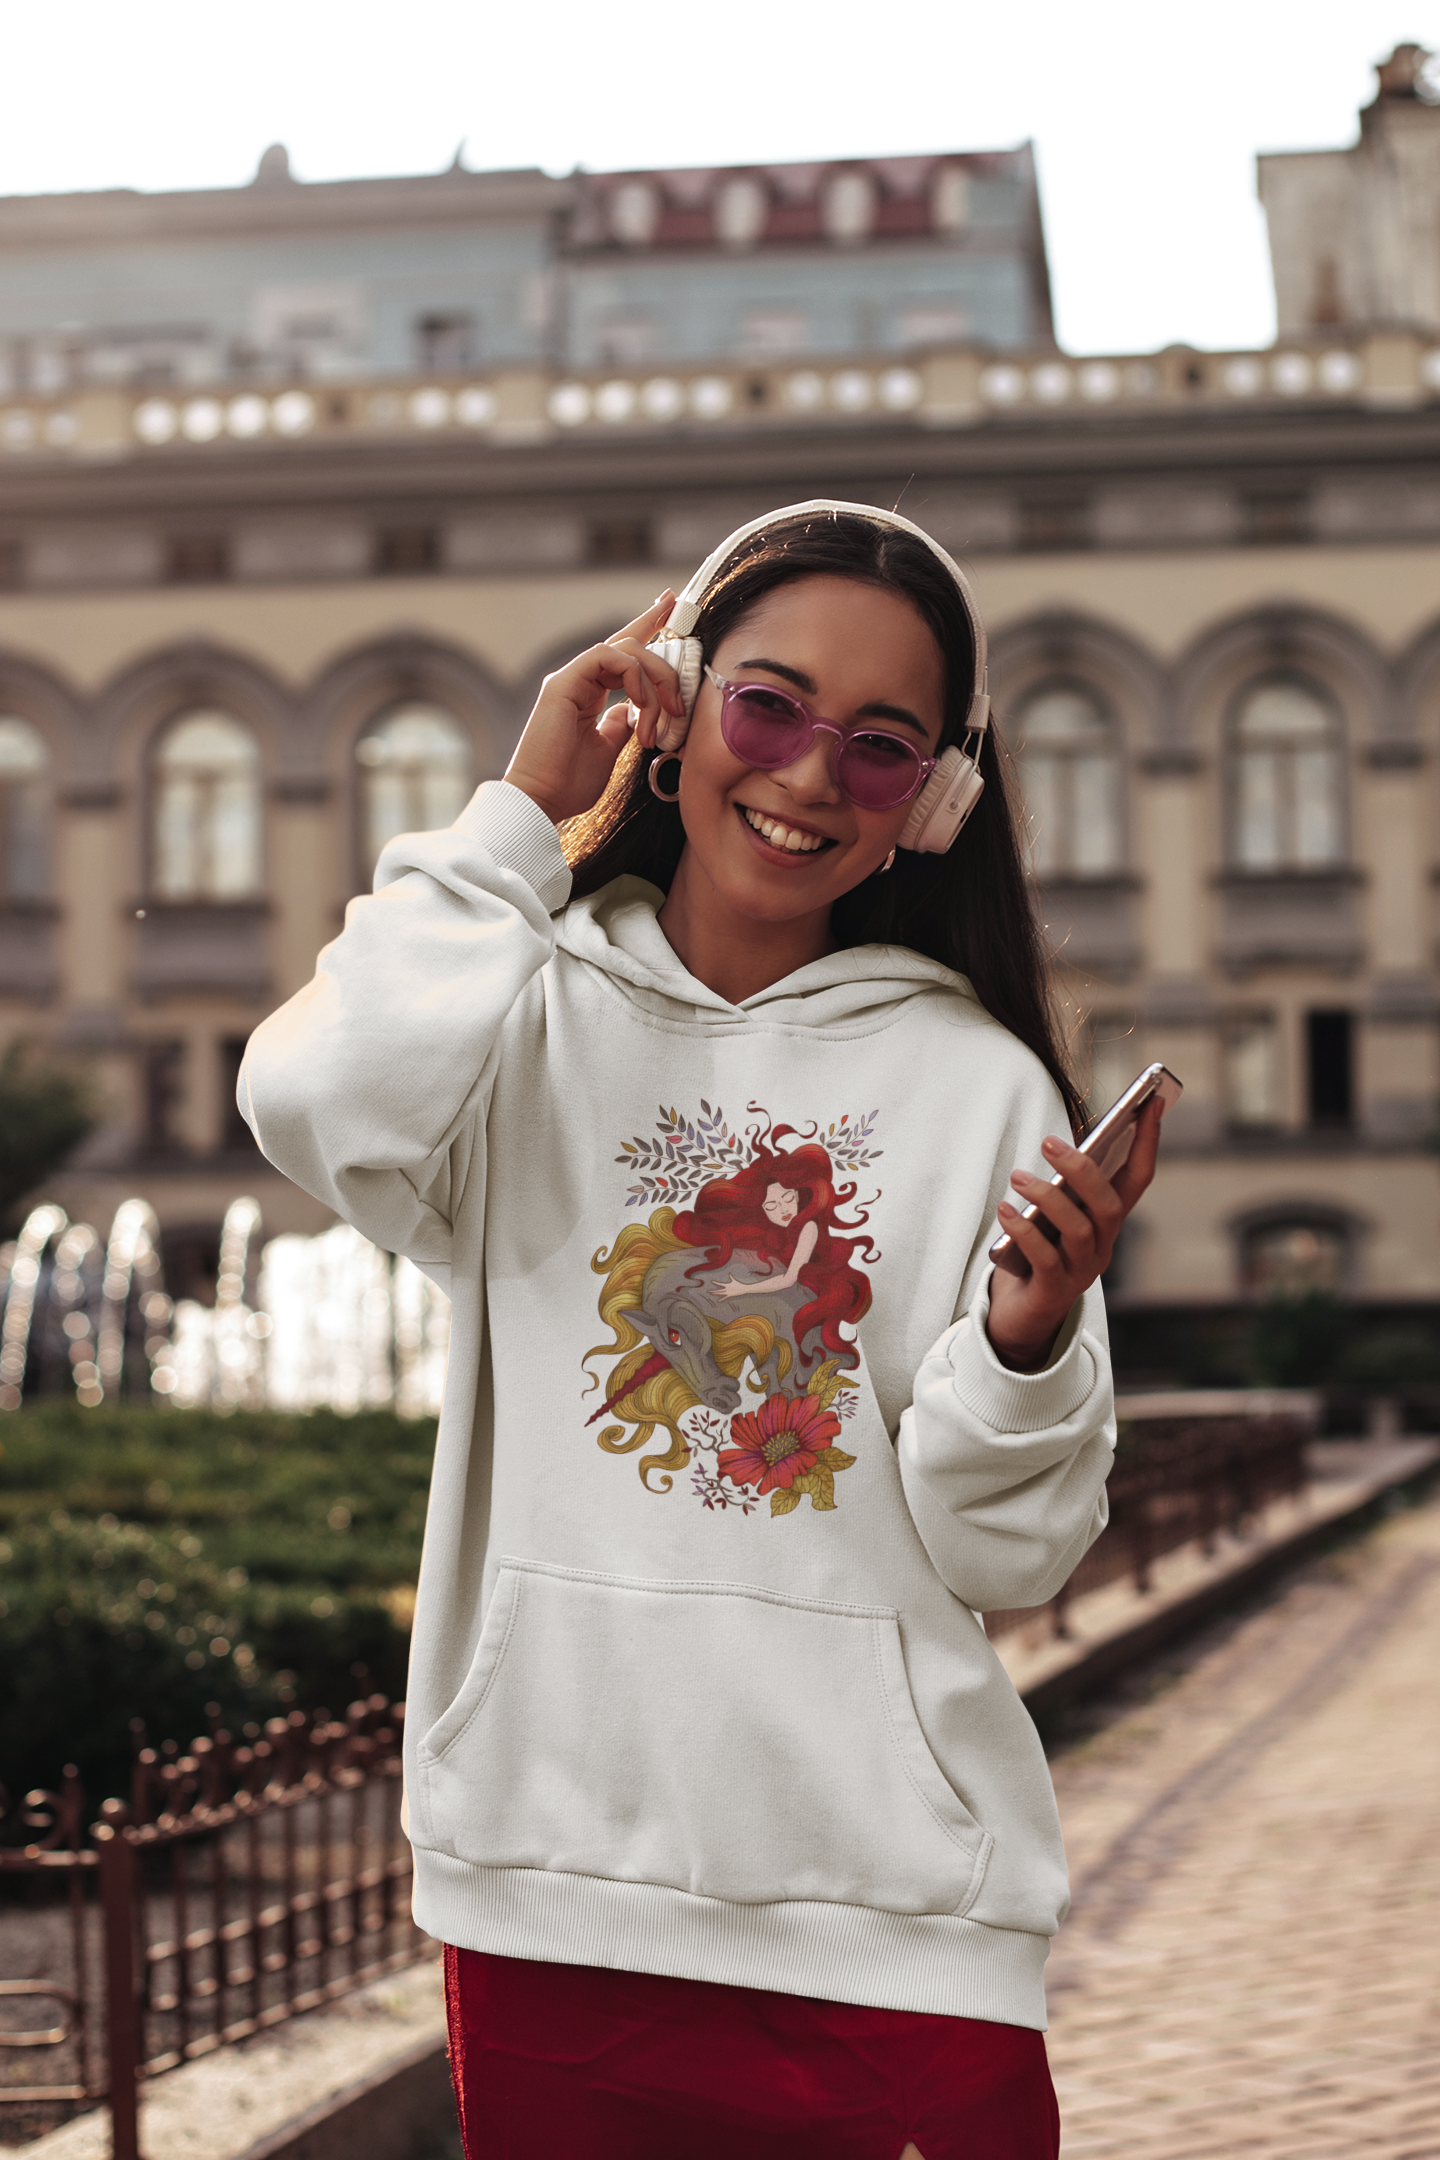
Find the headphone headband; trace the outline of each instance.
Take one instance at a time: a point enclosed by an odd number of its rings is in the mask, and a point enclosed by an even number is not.
[[[737,547],[748,539],[810,514],[849,515],[887,529],[902,531],[921,541],[945,568],[959,592],[971,631],[975,658],[972,690],[963,735],[983,734],[989,722],[989,700],[987,692],[987,640],[981,617],[968,581],[951,556],[922,528],[895,512],[864,504],[821,498],[779,508],[741,526],[716,548],[689,580],[675,604],[661,637],[683,639],[690,638],[711,585]]]

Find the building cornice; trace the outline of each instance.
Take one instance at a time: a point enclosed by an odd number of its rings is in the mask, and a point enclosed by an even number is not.
[[[1049,503],[1063,487],[1073,514],[1050,549],[1151,554],[1157,544],[1199,554],[1255,541],[1242,531],[1209,539],[1179,529],[1129,541],[1101,541],[1083,524],[1085,499],[1125,478],[1175,486],[1262,488],[1278,475],[1307,486],[1339,471],[1399,481],[1440,465],[1439,405],[1408,413],[1337,411],[1313,414],[1128,416],[1027,428],[993,421],[941,430],[906,420],[682,428],[667,432],[569,433],[541,421],[508,439],[329,427],[303,441],[175,446],[158,455],[120,446],[89,456],[0,457],[0,520],[198,510],[213,522],[253,507],[313,512],[335,504],[407,499],[421,515],[428,506],[468,500],[596,495],[646,501],[669,491],[763,489],[832,492],[839,473],[856,490],[914,476],[978,487],[1008,487]],[[1410,524],[1349,534],[1310,532],[1283,545],[1431,544],[1434,536]],[[371,392],[317,393],[356,400]]]
[[[306,183],[291,180],[235,188],[148,194],[126,188],[91,193],[0,197],[0,252],[74,246],[110,248],[143,243],[265,237],[403,226],[548,220],[572,207],[575,183],[532,169],[479,174],[455,169],[440,174]]]

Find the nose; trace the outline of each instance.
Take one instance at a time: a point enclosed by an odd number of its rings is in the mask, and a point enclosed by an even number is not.
[[[835,760],[843,738],[839,729],[817,728],[808,749],[790,765],[777,770],[770,776],[780,781],[799,801],[835,803],[843,798],[835,776]]]

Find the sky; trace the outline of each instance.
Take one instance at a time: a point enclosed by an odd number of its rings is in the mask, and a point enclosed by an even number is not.
[[[448,165],[462,141],[469,166],[616,169],[981,149],[1035,142],[1060,344],[1073,352],[1144,352],[1178,342],[1219,349],[1267,344],[1275,328],[1264,227],[1253,186],[1256,151],[1348,145],[1373,90],[1373,64],[1402,39],[1440,49],[1440,0],[1218,0],[1185,9],[1165,0],[1003,0],[982,9],[971,0],[738,0],[684,9],[655,0],[406,1],[252,0],[243,9],[183,0],[67,0],[67,5],[6,10],[0,195],[127,187],[153,191],[243,184],[268,143],[284,141],[301,179],[432,171]]]

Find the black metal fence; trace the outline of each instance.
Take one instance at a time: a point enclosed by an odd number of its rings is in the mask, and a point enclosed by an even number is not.
[[[336,1721],[323,1712],[274,1719],[250,1742],[218,1729],[188,1749],[138,1750],[129,1802],[107,1801],[86,1842],[84,1795],[72,1775],[57,1793],[28,1794],[23,1821],[37,1836],[22,1848],[0,1848],[0,1892],[21,1890],[50,1908],[49,1963],[64,1969],[0,1984],[0,1998],[53,2004],[46,2024],[0,2026],[0,2107],[109,2100],[116,2160],[138,2160],[137,2099],[140,2081],[323,2004],[423,1955],[429,1941],[410,1919],[411,1852],[400,1826],[402,1706],[375,1695]],[[52,2074],[44,2081],[2,2075],[6,2053],[25,2064],[44,2059]]]
[[[1138,1593],[1150,1590],[1152,1565],[1161,1557],[1193,1543],[1208,1555],[1222,1532],[1238,1535],[1272,1501],[1299,1493],[1308,1478],[1304,1451],[1314,1432],[1320,1406],[1304,1394],[1268,1396],[1195,1398],[1193,1407],[1148,1410],[1127,1418],[1121,1403],[1120,1446],[1108,1482],[1109,1524],[1049,1605],[986,1613],[986,1630],[992,1638],[1045,1616],[1055,1636],[1065,1636],[1067,1608],[1078,1598],[1128,1577]]]

